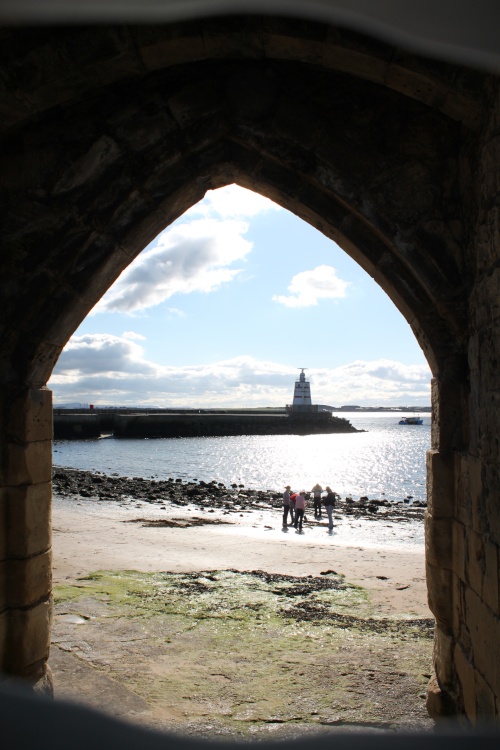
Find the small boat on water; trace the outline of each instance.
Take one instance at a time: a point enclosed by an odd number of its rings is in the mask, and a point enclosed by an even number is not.
[[[418,416],[409,416],[407,417],[403,417],[399,422],[400,425],[422,425],[423,423],[423,418],[422,418]]]

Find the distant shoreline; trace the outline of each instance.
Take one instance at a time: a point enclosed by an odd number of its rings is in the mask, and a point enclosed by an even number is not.
[[[114,411],[148,413],[220,413],[235,414],[239,413],[258,414],[279,414],[287,412],[286,407],[212,407],[208,408],[198,407],[160,407],[140,405],[131,406],[99,405],[93,405],[80,403],[78,404],[72,403],[70,404],[57,404],[53,406],[54,412],[70,410],[75,413],[85,413],[91,410],[96,412],[103,411]],[[382,407],[370,406],[366,407],[360,406],[348,406],[334,407],[326,405],[322,408],[326,411],[346,413],[363,413],[380,412],[391,413],[422,412],[431,414],[432,406],[406,406]]]

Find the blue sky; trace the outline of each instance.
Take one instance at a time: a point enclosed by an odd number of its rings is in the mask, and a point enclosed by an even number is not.
[[[410,328],[386,294],[343,250],[312,227],[265,198],[235,185],[210,192],[144,249],[99,302],[66,345],[49,382],[56,404],[145,405],[162,407],[281,406],[291,401],[294,381],[300,367],[306,367],[314,402],[332,405],[426,405],[430,403],[430,370]]]

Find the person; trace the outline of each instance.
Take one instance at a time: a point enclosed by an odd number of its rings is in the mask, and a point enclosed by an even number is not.
[[[323,500],[323,503],[327,512],[329,521],[329,531],[333,530],[333,513],[336,502],[336,492],[335,494],[328,485],[326,488],[326,495]]]
[[[302,530],[302,527],[305,509],[307,504],[305,490],[301,490],[299,494],[296,496],[295,503],[295,520],[294,525],[299,534]]]
[[[322,487],[317,482],[312,489],[314,506],[314,517],[319,519],[322,515],[321,508],[321,501]]]
[[[290,494],[291,486],[287,485],[283,494],[283,528],[286,528],[287,526],[288,513],[290,512],[290,524],[293,524],[293,517],[290,500]]]
[[[298,493],[294,493],[290,494],[290,509],[291,523],[293,524],[295,523],[296,511],[296,499],[298,495]]]

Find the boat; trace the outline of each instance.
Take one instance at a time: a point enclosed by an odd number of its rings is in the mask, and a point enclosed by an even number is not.
[[[399,422],[400,425],[422,425],[423,423],[423,418],[422,418],[418,416],[406,416],[408,417],[403,417]]]

